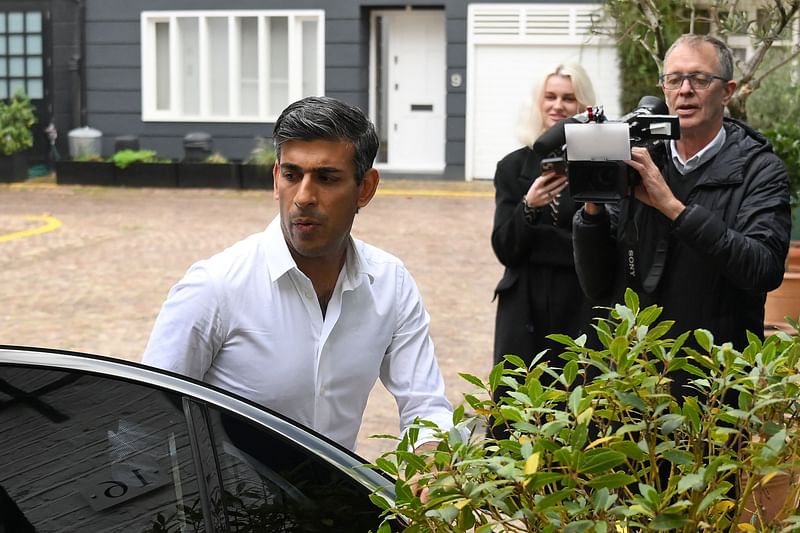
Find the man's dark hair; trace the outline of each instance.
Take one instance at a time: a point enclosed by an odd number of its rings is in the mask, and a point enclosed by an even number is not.
[[[330,97],[306,97],[291,104],[285,108],[275,123],[273,133],[273,140],[278,161],[281,157],[281,146],[286,142],[292,140],[301,140],[308,141],[321,139],[330,140],[347,140],[354,146],[354,162],[357,184],[361,183],[364,175],[372,166],[377,153],[379,142],[374,125],[359,108]]]

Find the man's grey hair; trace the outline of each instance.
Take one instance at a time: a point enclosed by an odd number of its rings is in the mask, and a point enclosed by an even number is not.
[[[281,148],[284,143],[291,140],[341,140],[350,142],[354,148],[354,162],[356,177],[356,182],[360,185],[366,172],[372,167],[378,150],[379,142],[374,125],[359,108],[330,97],[315,97],[305,97],[289,105],[276,120],[273,132],[273,139],[277,160],[281,160]]]
[[[733,55],[731,50],[726,43],[717,38],[710,35],[692,34],[684,34],[677,39],[670,47],[665,54],[665,60],[676,47],[684,44],[695,48],[704,43],[711,44],[716,50],[720,71],[718,75],[726,80],[732,80],[734,75],[733,68]]]

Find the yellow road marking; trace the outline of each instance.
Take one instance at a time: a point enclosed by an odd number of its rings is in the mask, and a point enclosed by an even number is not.
[[[451,197],[485,197],[489,198],[494,197],[494,192],[470,191],[458,191],[436,190],[412,189],[382,189],[378,188],[377,195],[400,196],[428,196],[432,197],[436,196]]]
[[[45,223],[37,227],[19,231],[0,235],[0,243],[6,242],[21,238],[33,236],[53,231],[61,227],[63,222],[52,216],[48,215],[42,215],[40,216],[26,216],[23,218],[27,221],[41,221]]]

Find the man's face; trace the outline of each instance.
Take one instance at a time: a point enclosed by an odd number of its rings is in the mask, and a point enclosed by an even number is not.
[[[708,87],[703,89],[693,89],[688,80],[683,80],[679,88],[671,90],[664,89],[665,98],[671,112],[679,117],[682,135],[703,136],[716,134],[722,124],[724,109],[731,97],[737,83],[714,79]],[[710,43],[702,43],[698,46],[680,45],[671,52],[664,62],[664,74],[675,74],[686,75],[696,73],[702,73],[721,76],[720,68],[715,48]]]
[[[279,202],[282,231],[295,259],[328,258],[336,260],[343,252],[357,209],[365,206],[370,200],[377,186],[377,172],[372,169],[367,172],[361,185],[356,184],[353,145],[344,141],[316,140],[306,141],[295,140],[285,142],[281,148],[280,161],[276,161],[273,171],[274,179],[274,196]]]

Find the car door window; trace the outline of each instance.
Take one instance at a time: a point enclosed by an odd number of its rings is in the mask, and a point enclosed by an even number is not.
[[[34,531],[38,532],[167,531],[193,532],[205,530],[201,512],[197,507],[199,492],[188,431],[181,407],[181,396],[122,380],[80,373],[36,368],[0,366],[0,531]],[[175,525],[175,529],[167,529],[167,524]]]
[[[243,419],[212,409],[209,418],[216,447],[224,489],[224,501],[230,527],[234,531],[299,532],[356,531],[360,532],[375,531],[380,523],[380,511],[369,499],[370,491],[351,477],[297,443],[258,427]]]

